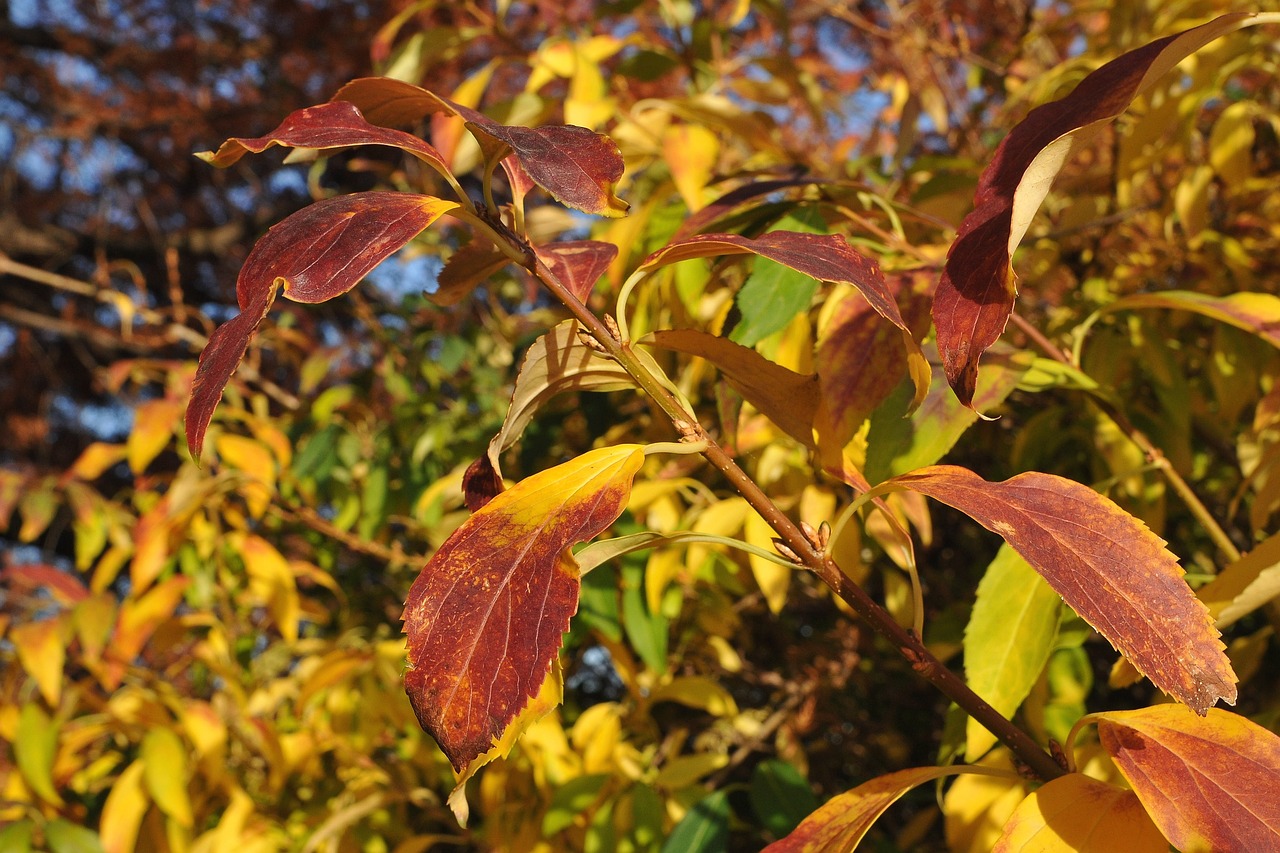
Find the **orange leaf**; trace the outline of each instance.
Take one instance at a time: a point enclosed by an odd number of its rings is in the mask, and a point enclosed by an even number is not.
[[[269,310],[280,285],[291,300],[306,303],[324,302],[351,289],[371,270],[458,204],[424,195],[388,192],[363,192],[319,201],[276,224],[255,244],[237,279],[237,299],[241,314],[216,329],[201,354],[186,415],[186,433],[191,454],[198,459],[209,422],[226,385],[246,351],[251,338]]]
[[[660,347],[702,357],[720,369],[729,385],[786,433],[807,446],[813,447],[813,426],[819,403],[819,384],[817,376],[800,374],[771,361],[754,350],[721,337],[690,329],[656,331],[653,335],[653,343]]]
[[[440,305],[452,305],[464,298],[479,285],[512,263],[511,259],[493,244],[481,237],[476,236],[460,248],[446,261],[437,278],[437,289],[429,295],[432,301]]]
[[[129,598],[121,604],[116,628],[107,651],[112,659],[124,664],[131,664],[154,632],[163,622],[171,618],[190,582],[189,577],[177,576],[160,583],[140,598]]]
[[[65,479],[77,478],[87,481],[95,480],[115,465],[126,458],[126,450],[123,445],[100,442],[92,442],[81,454],[65,475]],[[0,513],[0,521],[4,520],[3,513]]]
[[[137,407],[134,414],[134,424],[127,441],[127,458],[130,470],[135,474],[140,474],[171,441],[174,426],[181,418],[183,407],[181,401],[166,398],[144,402]]]
[[[1116,850],[1131,853],[1167,853],[1169,844],[1154,824],[1133,791],[1117,787],[1077,773],[1072,773],[1050,781],[1029,795],[1006,823],[1001,837],[993,849],[993,853],[1111,853]]]
[[[459,771],[493,746],[541,688],[577,606],[579,591],[578,567],[567,548],[598,534],[612,523],[625,507],[633,478],[643,461],[643,448],[633,444],[599,449],[526,479],[497,496],[460,526],[431,558],[411,588],[403,614],[408,642],[409,669],[405,675],[406,687],[419,720]]]
[[[906,792],[919,785],[945,776],[963,772],[963,768],[947,767],[926,767],[901,770],[878,777],[833,798],[807,817],[789,835],[765,848],[766,853],[838,853],[854,850],[877,819]]]
[[[949,251],[943,275],[936,292],[933,314],[939,348],[948,380],[961,402],[971,407],[979,357],[999,338],[1012,311],[1017,290],[1010,259],[1060,169],[1068,158],[1127,108],[1132,100],[1183,59],[1217,37],[1252,24],[1280,20],[1279,14],[1234,13],[1128,52],[1092,72],[1066,98],[1035,108],[1002,142],[980,178],[973,211],[965,218]]]
[[[61,698],[68,623],[60,616],[14,626],[9,630],[8,639],[14,644],[21,665],[36,683],[42,695],[50,707],[57,708]]]
[[[1235,703],[1236,680],[1206,607],[1195,597],[1182,578],[1182,570],[1161,539],[1105,497],[1080,484],[1054,475],[1031,472],[1000,483],[989,483],[967,469],[954,466],[931,466],[894,478],[889,483],[925,494],[964,512],[991,531],[999,534],[1050,583],[1068,604],[1161,689],[1203,714],[1220,698]]]
[[[167,497],[160,500],[138,519],[134,531],[134,552],[130,567],[130,577],[135,595],[142,594],[162,572],[170,554],[169,540],[173,524],[169,516],[169,501]]]
[[[1185,852],[1216,850],[1262,851],[1280,848],[1280,737],[1239,715],[1212,708],[1203,720],[1174,705],[1163,705],[1132,711],[1097,714],[1100,740],[1170,843]]]

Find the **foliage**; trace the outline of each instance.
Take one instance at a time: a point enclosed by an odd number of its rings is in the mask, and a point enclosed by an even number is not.
[[[206,337],[184,326],[200,362],[141,358],[114,363],[104,381],[138,401],[127,440],[89,444],[68,469],[0,468],[0,522],[42,557],[6,566],[0,702],[5,849],[427,849],[437,844],[507,849],[846,850],[873,836],[887,849],[1106,849],[1125,833],[1126,849],[1265,849],[1278,843],[1275,665],[1276,343],[1274,151],[1280,105],[1257,47],[1276,15],[1229,14],[1206,23],[1194,4],[1167,4],[1186,19],[1027,12],[1021,37],[995,14],[935,43],[900,20],[745,2],[699,17],[689,5],[566,8],[562,36],[534,43],[546,11],[509,8],[456,20],[430,2],[407,6],[373,41],[384,76],[358,79],[259,137],[233,138],[204,159],[223,168],[275,146],[368,169],[375,186],[322,198],[272,227],[249,254],[236,282],[239,313]],[[859,83],[823,45],[865,31],[895,131],[857,142],[837,125]],[[445,257],[438,291],[386,307],[355,285],[393,255]],[[366,335],[357,345],[278,298],[352,305]],[[937,46],[966,44],[1002,61],[967,83]],[[1102,42],[1065,62],[1065,46],[1087,33],[1135,47],[1104,65]],[[443,89],[430,76],[480,59],[480,70]],[[939,805],[906,796],[953,776]],[[1148,121],[1116,128],[1133,99]],[[1044,68],[1019,43],[1053,47]],[[780,36],[797,51],[789,64],[772,47]],[[1143,46],[1147,31],[1185,32]],[[992,155],[990,132],[1013,127]]]

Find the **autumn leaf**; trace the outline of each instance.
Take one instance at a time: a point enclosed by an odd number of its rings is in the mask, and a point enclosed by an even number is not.
[[[403,616],[408,642],[409,667],[405,685],[419,720],[459,771],[494,746],[543,685],[579,598],[579,573],[568,547],[603,532],[625,508],[632,480],[643,461],[643,448],[636,444],[599,449],[526,479],[492,499],[452,534],[426,565],[410,590]]]
[[[878,777],[834,797],[806,818],[786,837],[764,848],[767,853],[834,853],[854,850],[877,819],[895,802],[911,789],[927,782],[960,772],[964,768],[946,767],[925,767],[901,770]]]
[[[1076,773],[1072,773],[1050,781],[1027,796],[1007,822],[992,853],[1111,853],[1118,850],[1127,853],[1167,853],[1169,844],[1147,814],[1134,792]]]
[[[1042,575],[1064,600],[1158,687],[1202,714],[1219,699],[1235,703],[1236,680],[1208,612],[1183,580],[1180,566],[1158,536],[1107,498],[1078,483],[1054,475],[1030,472],[999,483],[988,482],[966,468],[935,465],[894,478],[886,483],[925,494],[963,512],[1003,538]]]
[[[1280,347],[1280,298],[1273,294],[1246,292],[1217,296],[1189,291],[1167,291],[1165,292],[1134,294],[1120,298],[1103,307],[1102,311],[1111,312],[1120,310],[1160,308],[1190,311],[1253,333],[1275,347]]]
[[[1258,851],[1280,849],[1280,737],[1243,717],[1214,708],[1202,719],[1175,705],[1160,705],[1133,711],[1097,714],[1099,738],[1157,825],[1173,845],[1186,853],[1215,850]]]
[[[1224,568],[1213,580],[1197,591],[1197,597],[1206,604],[1218,627],[1224,628],[1280,596],[1280,533],[1258,544],[1254,549]]]
[[[294,214],[271,228],[255,245],[240,272],[237,283],[237,299],[241,314],[214,330],[200,357],[185,421],[189,451],[198,460],[208,425],[225,387],[274,300],[278,287],[292,300],[305,303],[324,302],[353,288],[367,273],[457,204],[428,196],[404,193],[366,192],[322,200]]]
[[[820,403],[818,377],[794,372],[769,360],[754,350],[717,336],[691,329],[659,330],[649,338],[658,347],[701,357],[718,367],[729,385],[786,433],[807,446],[813,446],[813,424]]]
[[[581,343],[579,335],[580,326],[574,319],[561,323],[535,341],[526,353],[517,376],[512,398],[499,433],[490,441],[485,455],[470,465],[464,477],[463,489],[468,508],[474,512],[502,490],[500,456],[518,440],[538,410],[549,400],[561,393],[572,391],[613,391],[634,387],[634,380],[619,364]]]
[[[365,145],[378,145],[394,147],[412,154],[427,163],[442,174],[449,174],[448,168],[439,152],[422,139],[411,134],[378,126],[367,121],[355,105],[345,101],[332,101],[328,103],[298,110],[291,114],[274,130],[265,136],[256,138],[232,138],[223,143],[216,152],[202,152],[195,155],[215,166],[228,167],[249,153],[260,153],[273,146],[313,149],[331,149]]]
[[[455,304],[470,294],[475,288],[512,263],[511,259],[494,244],[477,235],[452,254],[445,263],[437,278],[437,287],[429,296],[432,302],[446,306]]]
[[[1164,74],[1189,55],[1220,36],[1249,25],[1280,20],[1280,14],[1234,13],[1128,52],[1090,73],[1067,97],[1032,110],[1001,143],[980,178],[972,212],[964,219],[952,244],[935,297],[933,314],[939,349],[948,381],[963,404],[972,406],[979,358],[1000,336],[1012,311],[1017,291],[1011,258],[1060,169],[1073,152],[1083,147]]]
[[[596,283],[618,255],[618,248],[615,244],[599,241],[586,240],[582,241],[568,241],[533,247],[539,258],[579,301],[585,303]]]

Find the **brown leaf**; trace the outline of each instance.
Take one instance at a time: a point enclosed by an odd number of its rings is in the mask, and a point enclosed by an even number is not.
[[[717,336],[691,329],[656,331],[652,337],[653,343],[660,347],[702,357],[718,367],[729,385],[786,433],[807,446],[813,447],[813,425],[819,403],[818,376],[799,374],[769,360],[754,350]]]
[[[487,240],[475,235],[472,240],[458,249],[443,266],[437,279],[437,289],[428,296],[431,300],[440,305],[453,305],[467,296],[478,286],[500,271],[512,262],[509,257]]]
[[[1219,36],[1248,25],[1276,19],[1273,15],[1239,13],[1224,15],[1207,24],[1156,41],[1121,56],[1092,72],[1066,98],[1035,108],[1002,142],[980,178],[972,212],[963,221],[952,245],[936,295],[933,314],[939,348],[949,383],[966,407],[972,404],[979,358],[999,338],[1012,312],[1017,289],[1010,259],[1058,171],[1070,155],[1126,109],[1133,99],[1184,58]]]
[[[578,603],[579,571],[568,547],[599,534],[617,518],[627,502],[633,477],[643,463],[643,448],[635,444],[598,449],[524,480],[496,497],[462,524],[428,562],[410,590],[403,616],[408,642],[409,667],[405,677],[407,691],[421,725],[433,736],[458,772],[495,745],[543,685]]]
[[[1099,714],[1098,731],[1101,741],[1157,825],[1174,846],[1185,852],[1216,850],[1259,851],[1280,850],[1280,737],[1243,717],[1213,708],[1203,720],[1174,705],[1160,705],[1140,710]]]
[[[254,246],[237,279],[237,298],[241,313],[214,331],[201,354],[185,419],[186,436],[191,454],[198,460],[209,423],[226,385],[275,298],[279,286],[291,300],[310,304],[325,301],[350,290],[371,270],[457,204],[429,196],[388,192],[366,192],[326,199],[301,210],[272,227]]]
[[[541,259],[580,302],[586,302],[595,284],[618,255],[617,245],[603,241],[585,240],[561,242],[534,247],[536,254]]]
[[[232,138],[223,143],[216,152],[202,152],[195,155],[217,167],[229,167],[248,153],[260,153],[274,145],[295,148],[330,149],[364,145],[381,145],[395,147],[415,155],[443,173],[448,171],[443,158],[430,144],[412,134],[377,126],[368,122],[355,105],[345,101],[332,101],[326,104],[306,108],[293,112],[271,133],[259,138]]]
[[[933,465],[886,481],[929,496],[960,510],[1003,538],[1039,572],[1069,605],[1160,688],[1203,715],[1219,698],[1233,704],[1236,698],[1235,677],[1205,606],[1193,594],[1183,579],[1181,567],[1160,538],[1105,497],[1080,484],[1054,475],[1031,472],[997,483],[987,482],[966,468]]]
[[[341,87],[330,102],[343,101],[354,104],[369,122],[379,125],[409,126],[431,114],[440,113],[457,114],[449,102],[420,87],[396,79],[384,77],[368,77],[353,80]]]

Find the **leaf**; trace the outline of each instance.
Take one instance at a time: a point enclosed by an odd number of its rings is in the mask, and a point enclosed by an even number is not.
[[[256,138],[232,138],[223,143],[216,152],[200,152],[196,156],[217,167],[228,167],[249,153],[260,153],[275,145],[292,148],[323,149],[343,148],[361,145],[378,145],[394,147],[412,154],[430,165],[442,174],[449,174],[448,167],[438,151],[419,137],[400,131],[392,130],[369,123],[354,104],[344,101],[331,102],[298,110],[292,113],[274,130],[265,136]]]
[[[174,426],[181,418],[183,406],[180,400],[160,399],[145,402],[138,406],[134,413],[134,423],[126,444],[129,468],[135,475],[141,473],[170,442]]]
[[[574,778],[556,789],[542,821],[542,834],[544,838],[549,838],[572,825],[577,817],[587,812],[596,802],[605,784],[611,777],[606,774],[589,774]]]
[[[141,594],[160,576],[170,555],[170,537],[173,527],[169,514],[169,500],[163,497],[139,518],[133,530],[134,552],[130,564],[130,580],[135,594]]]
[[[1280,738],[1275,734],[1241,716],[1213,708],[1203,720],[1172,704],[1131,711],[1097,714],[1099,739],[1165,836],[1181,851],[1236,850],[1244,851],[1280,849]]]
[[[446,261],[437,278],[437,289],[429,294],[432,302],[446,306],[455,304],[470,294],[475,288],[512,263],[511,259],[492,243],[476,235],[466,244],[461,247]]]
[[[992,561],[978,586],[974,607],[964,635],[964,668],[967,685],[1004,717],[1011,718],[1033,687],[1048,660],[1056,638],[1061,605],[1058,594],[1006,543]],[[974,761],[996,744],[996,738],[971,717],[967,724],[967,759]]]
[[[689,259],[721,255],[753,254],[766,258],[821,281],[849,284],[859,291],[875,311],[899,329],[908,354],[910,370],[916,389],[916,402],[922,399],[928,388],[928,366],[906,323],[877,263],[853,249],[844,238],[837,235],[819,235],[775,230],[754,239],[728,234],[700,235],[673,242],[651,254],[642,264],[640,270],[651,269]]]
[[[652,343],[659,347],[702,357],[718,367],[729,385],[786,433],[807,446],[813,446],[813,425],[820,400],[818,378],[814,375],[803,375],[776,364],[754,350],[723,338],[693,329],[658,330],[651,335]]]
[[[666,700],[704,711],[715,716],[732,717],[738,715],[738,708],[731,694],[722,686],[712,679],[702,676],[681,676],[655,689],[649,698],[652,705]]]
[[[143,782],[147,792],[163,813],[184,827],[191,827],[193,823],[192,807],[187,790],[188,768],[188,748],[175,732],[169,728],[158,727],[149,729],[142,741],[140,760],[143,765]]]
[[[1214,580],[1197,590],[1197,597],[1206,604],[1219,629],[1224,628],[1280,596],[1280,534],[1276,534],[1259,544],[1251,551],[1223,569]]]
[[[895,802],[911,789],[926,782],[963,771],[953,767],[926,767],[901,770],[878,777],[832,798],[802,821],[798,827],[783,839],[767,846],[768,853],[837,853],[854,850],[877,819]]]
[[[61,615],[13,626],[10,630],[8,637],[15,647],[20,664],[36,683],[42,696],[51,708],[58,708],[63,682],[67,634],[67,623]]]
[[[1105,306],[1103,310],[1110,312],[1121,310],[1159,308],[1190,311],[1253,333],[1275,347],[1280,347],[1280,297],[1267,293],[1241,292],[1219,297],[1191,291],[1165,291],[1167,292],[1135,294],[1123,297]]]
[[[1128,853],[1167,853],[1170,845],[1151,820],[1135,793],[1075,772],[1050,781],[1026,797],[1007,822],[992,853],[1109,853],[1122,850]]]
[[[777,837],[782,837],[795,828],[807,815],[818,807],[818,803],[807,781],[790,763],[776,759],[768,759],[756,765],[752,772],[748,791],[753,810],[763,826]]]
[[[720,853],[726,849],[729,831],[730,806],[727,792],[719,791],[709,795],[698,802],[675,827],[662,848],[663,853]]]
[[[103,807],[100,823],[100,835],[104,853],[134,853],[141,822],[150,803],[143,788],[142,782],[144,762],[137,759],[129,765],[112,784]]]
[[[462,110],[468,127],[478,139],[487,136],[510,147],[531,179],[559,202],[583,212],[611,217],[621,217],[630,206],[615,195],[613,189],[623,175],[624,163],[616,143],[608,137],[585,128],[570,125],[533,128],[502,125],[469,110]]]
[[[6,585],[8,593],[12,596],[21,593],[30,593],[38,590],[48,593],[60,604],[70,606],[82,601],[90,594],[79,578],[69,572],[54,566],[38,564],[26,564],[7,567],[0,571],[0,578]]]
[[[690,212],[695,213],[704,207],[704,192],[713,173],[720,153],[719,137],[709,129],[695,124],[676,124],[668,127],[662,136],[663,158],[669,169],[675,185]]]
[[[59,806],[64,804],[56,788],[53,777],[53,768],[56,755],[59,735],[59,724],[45,713],[36,702],[31,702],[23,706],[18,718],[17,726],[12,747],[18,768],[28,787],[44,801]]]
[[[1161,689],[1203,714],[1220,698],[1234,704],[1236,697],[1235,677],[1204,605],[1190,592],[1175,557],[1164,548],[1164,541],[1105,497],[1080,484],[1054,475],[1030,472],[999,483],[989,483],[965,468],[937,465],[897,477],[887,482],[925,494],[965,513],[991,531],[999,534],[1050,583],[1068,604]]]
[[[540,408],[555,395],[569,391],[614,391],[633,387],[634,381],[626,371],[613,360],[591,349],[580,341],[578,321],[568,319],[534,341],[527,351],[518,373],[510,405],[499,433],[489,443],[486,455],[468,467],[463,486],[468,508],[474,512],[503,489],[499,457],[515,443]]]
[[[387,77],[368,77],[353,80],[341,87],[330,101],[345,101],[355,104],[368,121],[378,125],[410,125],[429,115],[436,113],[456,114],[450,102],[420,87]]]
[[[0,850],[10,851],[10,853],[30,853],[32,849],[32,841],[35,824],[29,819],[12,823],[4,827],[0,827]]]
[[[964,220],[951,247],[935,297],[933,314],[939,348],[948,382],[964,406],[972,406],[979,359],[1001,334],[1013,309],[1017,289],[1010,259],[1060,169],[1073,152],[1080,149],[1129,106],[1130,102],[1186,57],[1217,37],[1249,25],[1280,20],[1280,14],[1234,13],[1130,51],[1092,72],[1065,98],[1036,108],[1004,138],[979,180],[972,211]]]
[[[240,272],[237,283],[237,299],[241,314],[214,330],[200,358],[186,415],[186,433],[191,456],[199,458],[208,424],[225,387],[282,285],[286,297],[302,303],[324,302],[353,288],[367,273],[457,204],[428,196],[387,192],[366,192],[331,198],[315,203],[275,225],[255,245]]]
[[[592,240],[560,242],[534,247],[536,255],[581,303],[586,303],[596,283],[618,255],[618,247],[611,243]]]
[[[624,509],[632,480],[643,461],[643,448],[634,444],[599,449],[526,479],[496,497],[465,521],[431,558],[411,588],[403,614],[410,658],[405,685],[421,725],[434,736],[457,771],[490,749],[542,686],[578,602],[579,572],[567,548],[606,529]]]
[[[139,598],[128,598],[120,604],[118,621],[107,651],[114,660],[127,664],[132,663],[158,627],[173,615],[191,581],[186,576],[175,576],[160,583]]]
[[[97,479],[118,463],[125,460],[127,453],[125,445],[97,442],[93,442],[87,446],[66,473],[65,479],[76,478],[87,482]],[[3,513],[0,513],[0,522],[7,523]]]
[[[58,818],[51,821],[44,827],[45,839],[51,853],[105,853],[97,834],[88,828],[74,824],[62,818]]]
[[[269,615],[286,642],[295,642],[298,638],[298,624],[301,613],[299,596],[295,577],[287,560],[277,549],[263,538],[253,535],[246,535],[238,545],[250,582],[249,586],[250,594],[265,606]]]
[[[817,287],[817,279],[768,258],[760,258],[754,264],[752,270],[735,297],[735,303],[742,317],[729,334],[730,340],[752,348],[763,339],[782,330],[799,314],[808,310]],[[811,207],[792,212],[782,218],[768,233],[787,232],[813,234],[826,234],[825,224]]]

